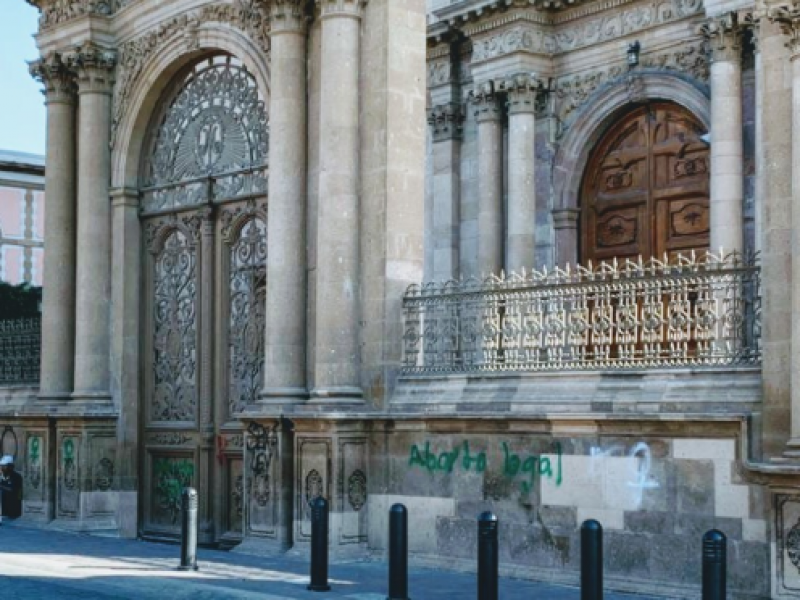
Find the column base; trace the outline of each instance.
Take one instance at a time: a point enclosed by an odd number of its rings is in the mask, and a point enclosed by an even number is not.
[[[308,404],[317,405],[357,405],[364,404],[363,391],[360,387],[340,386],[339,387],[315,388],[310,391]]]
[[[793,462],[796,461],[800,461],[800,438],[791,438],[787,443],[782,457],[778,457],[778,461],[784,460]]]
[[[57,406],[62,406],[72,401],[72,393],[68,392],[45,392],[43,393],[39,393],[35,402],[36,405]]]
[[[71,395],[71,399],[69,403],[69,407],[82,408],[113,408],[113,400],[111,395],[107,392],[90,392],[76,391]]]
[[[286,387],[284,388],[276,387],[274,388],[265,388],[258,394],[258,404],[296,404],[305,402],[310,394],[306,388],[294,387]]]

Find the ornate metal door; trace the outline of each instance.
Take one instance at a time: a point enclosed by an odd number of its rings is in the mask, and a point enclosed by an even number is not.
[[[180,75],[152,129],[143,174],[141,195],[145,248],[144,264],[142,441],[141,474],[141,529],[143,536],[171,538],[179,534],[180,493],[189,484],[200,493],[200,542],[234,544],[241,538],[243,501],[242,470],[243,433],[237,414],[256,398],[263,374],[267,244],[266,205],[267,115],[254,78],[233,57],[222,55],[202,60]]]
[[[701,123],[691,114],[680,106],[665,102],[655,102],[635,109],[619,120],[602,138],[592,153],[582,184],[582,262],[624,258],[674,257],[679,253],[707,250],[709,241],[709,146],[699,138],[706,132]]]

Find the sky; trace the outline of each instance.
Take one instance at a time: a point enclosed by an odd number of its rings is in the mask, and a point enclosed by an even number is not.
[[[0,0],[1,5],[0,12],[0,149],[45,155],[46,117],[43,95],[41,93],[42,86],[29,75],[27,61],[38,58],[38,53],[33,36],[37,29],[38,11],[23,0]]]

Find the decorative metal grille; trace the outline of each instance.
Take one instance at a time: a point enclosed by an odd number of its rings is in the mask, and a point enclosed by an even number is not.
[[[404,298],[404,374],[435,374],[480,371],[531,371],[625,369],[716,366],[760,363],[760,270],[756,257],[746,258],[736,254],[680,257],[672,264],[657,259],[607,263],[594,266],[527,272],[505,276],[409,286]]]
[[[247,404],[255,402],[263,381],[265,330],[267,238],[267,224],[262,218],[253,218],[243,226],[230,250],[230,277],[229,374],[230,412],[234,414],[243,410]]]
[[[41,319],[37,318],[27,319],[0,320],[0,386],[32,384],[38,384],[40,377],[41,336]]]
[[[255,78],[232,56],[220,55],[198,63],[182,82],[180,90],[170,105],[156,135],[153,150],[145,171],[145,186],[142,190],[142,208],[145,214],[204,204],[209,200],[218,202],[265,194],[267,189],[268,122],[265,104],[260,96]]]
[[[152,416],[153,421],[191,421],[195,419],[197,404],[197,385],[196,381],[197,361],[197,326],[196,303],[197,299],[196,248],[185,232],[175,228],[167,237],[155,259],[153,325],[154,330]]]

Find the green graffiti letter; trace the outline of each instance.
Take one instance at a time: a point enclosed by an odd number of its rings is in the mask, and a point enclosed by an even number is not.
[[[549,457],[540,457],[539,470],[540,475],[545,476],[552,478],[553,474],[552,470],[551,461]]]
[[[510,453],[507,442],[503,442],[502,445],[504,453],[504,473],[506,476],[513,477],[518,473],[520,466],[520,458],[515,454]]]

